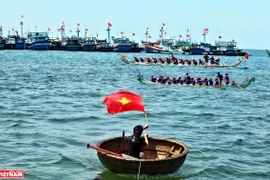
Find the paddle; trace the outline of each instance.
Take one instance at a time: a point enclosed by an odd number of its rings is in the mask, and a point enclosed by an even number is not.
[[[124,154],[119,154],[108,150],[104,149],[101,148],[96,146],[90,145],[90,143],[88,143],[87,146],[87,148],[91,148],[96,150],[97,151],[102,152],[100,153],[105,153],[120,157],[127,159],[137,159],[137,158]]]

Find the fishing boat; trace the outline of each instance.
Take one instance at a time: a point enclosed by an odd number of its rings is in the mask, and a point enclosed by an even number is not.
[[[137,43],[124,36],[123,36],[120,38],[116,38],[113,36],[112,35],[112,40],[114,44],[114,48],[113,51],[116,52],[140,52],[144,50],[144,48],[139,46],[139,43]]]
[[[51,45],[51,40],[49,40],[48,32],[29,32],[27,36],[29,41],[29,49],[38,50],[46,50],[50,49]]]
[[[255,77],[247,78],[246,79],[244,82],[238,84],[232,85],[211,85],[213,86],[207,85],[207,86],[203,84],[204,85],[200,85],[196,84],[194,85],[188,84],[175,84],[171,81],[164,83],[153,82],[149,80],[145,80],[142,74],[139,72],[137,76],[137,80],[142,84],[147,84],[164,85],[176,86],[185,87],[190,87],[190,86],[194,87],[198,87],[221,88],[230,86],[232,87],[236,87],[242,89],[244,89],[250,86],[251,83],[255,81]]]
[[[148,137],[149,145],[141,150],[145,153],[146,159],[139,159],[123,155],[128,153],[128,141],[126,137],[117,137],[113,138],[104,140],[97,145],[98,148],[102,148],[97,151],[99,159],[104,166],[112,172],[123,173],[137,174],[139,169],[141,174],[149,174],[153,175],[158,174],[165,174],[172,173],[178,170],[183,164],[189,151],[188,146],[180,142],[168,139],[158,138],[154,138]]]
[[[16,31],[16,35],[8,35],[7,40],[5,45],[5,49],[28,49],[29,45],[29,44],[26,39],[27,38],[23,38],[18,35],[18,31]]]
[[[80,41],[82,41],[76,36],[72,36],[71,38],[67,38],[66,40],[66,44],[65,46],[66,50],[71,51],[77,51],[81,50],[81,45]]]
[[[266,51],[267,53],[270,57],[270,52],[267,48]]]
[[[50,50],[66,50],[64,45],[63,44],[62,40],[58,39],[51,39],[52,44],[51,45]]]
[[[176,66],[183,67],[190,66],[199,67],[216,68],[223,68],[238,67],[244,59],[245,58],[240,58],[237,62],[231,65],[221,64],[217,65],[215,64],[211,65],[207,64],[208,65],[202,64],[204,65],[200,64],[189,63],[183,62],[185,63],[176,63],[178,64],[172,63],[166,63],[166,60],[164,63],[159,61],[156,62],[158,63],[150,62],[150,63],[145,60],[144,62],[138,62],[134,60],[128,60],[125,55],[120,55],[120,59],[123,60],[121,61],[127,64],[141,65],[156,66]]]
[[[96,41],[97,45],[96,43],[96,47],[95,51],[108,52],[112,52],[114,50],[114,46],[109,42],[107,42],[107,39],[97,39]]]
[[[108,169],[113,172],[121,173],[138,174],[149,174],[151,175],[172,173],[178,170],[183,164],[189,151],[188,146],[181,142],[174,140],[163,138],[151,137],[145,136],[148,140],[148,145],[144,146],[139,150],[145,154],[143,159],[136,158],[129,155],[129,147],[131,141],[130,136],[125,136],[124,130],[122,136],[123,137],[117,137],[106,139],[98,143],[98,145],[94,146],[89,143],[87,144],[87,148],[91,148],[96,150],[99,159],[102,164]],[[145,115],[147,125],[148,120],[146,116],[146,112],[143,104],[141,95],[136,94],[132,92],[122,90],[111,94],[104,99],[103,103],[107,105],[107,109],[109,114],[115,114],[120,112],[133,111],[143,111]]]
[[[95,51],[96,47],[96,40],[92,38],[93,39],[87,38],[89,39],[84,39],[81,46],[82,46],[82,50],[85,51]]]
[[[3,39],[0,35],[0,49],[4,49],[5,43],[6,42],[5,39]]]

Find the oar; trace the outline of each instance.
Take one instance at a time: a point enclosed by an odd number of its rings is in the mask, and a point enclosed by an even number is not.
[[[125,159],[137,159],[137,158],[124,154],[119,154],[108,150],[104,149],[101,148],[96,146],[90,145],[90,143],[88,143],[87,146],[87,148],[91,148],[96,150],[97,151],[102,152],[100,153],[105,153],[120,157],[124,158]]]

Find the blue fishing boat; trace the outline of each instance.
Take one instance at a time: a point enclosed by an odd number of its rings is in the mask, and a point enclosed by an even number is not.
[[[80,39],[76,36],[72,36],[71,38],[67,38],[66,41],[66,46],[65,44],[66,50],[71,51],[77,51],[81,50],[81,46]]]
[[[214,51],[214,55],[218,55],[235,56],[245,56],[246,52],[243,52],[241,49],[237,48],[237,43],[233,40],[231,41],[215,41],[215,45],[216,49]]]
[[[26,39],[27,38],[23,38],[21,37],[17,34],[18,35],[9,35],[6,42],[5,47],[5,49],[28,49],[29,45],[29,44]]]
[[[144,50],[144,48],[139,46],[139,43],[133,42],[135,41],[130,41],[130,39],[126,37],[122,36],[121,38],[115,38],[113,35],[112,37],[113,42],[115,46],[116,47],[112,50],[115,52],[140,52]]]
[[[64,46],[62,41],[59,39],[52,39],[51,41],[52,43],[50,49],[51,50],[65,50],[65,46]]]
[[[51,46],[51,40],[49,39],[48,32],[29,32],[27,36],[28,38],[28,40],[30,44],[29,49],[38,50],[49,50]]]
[[[96,47],[96,42],[94,38],[90,39],[89,37],[88,39],[84,39],[81,45],[82,46],[82,50],[85,51],[95,51]]]
[[[4,49],[5,42],[5,38],[4,40],[1,36],[0,39],[0,49]]]
[[[96,40],[97,46],[96,44],[96,49],[95,49],[96,51],[107,52],[112,52],[114,50],[114,46],[105,39],[106,40]]]

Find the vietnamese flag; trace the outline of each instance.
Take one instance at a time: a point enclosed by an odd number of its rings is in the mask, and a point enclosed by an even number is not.
[[[133,92],[126,91],[122,90],[124,91],[119,91],[111,94],[104,99],[103,104],[106,104],[107,106],[107,110],[109,114],[113,114],[121,112],[132,111],[141,111],[145,113],[146,115],[146,111],[145,111],[141,95],[133,93]]]
[[[112,27],[112,25],[109,21],[108,23],[108,27]]]

